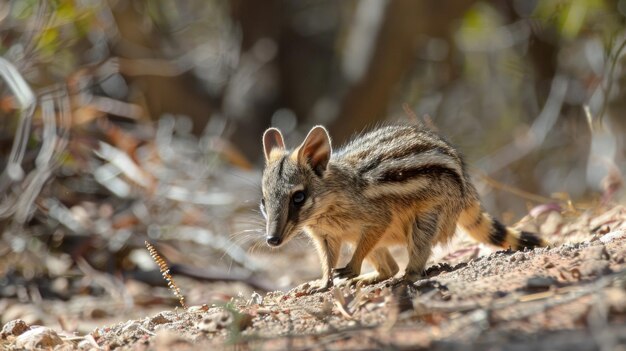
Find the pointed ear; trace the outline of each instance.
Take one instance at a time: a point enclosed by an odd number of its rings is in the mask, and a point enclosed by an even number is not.
[[[302,144],[298,149],[297,159],[299,163],[309,163],[315,171],[319,174],[325,170],[330,159],[332,151],[330,138],[326,129],[322,126],[315,126],[310,131]]]
[[[270,154],[272,150],[276,148],[279,149],[284,150],[285,148],[283,136],[279,130],[275,128],[268,128],[264,133],[263,137],[263,141],[264,155],[267,162],[270,158]]]

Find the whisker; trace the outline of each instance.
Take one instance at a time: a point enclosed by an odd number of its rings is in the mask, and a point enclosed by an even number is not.
[[[244,217],[237,218],[237,219],[235,222],[239,223],[244,222],[254,222],[263,223],[265,222],[265,218],[259,213],[259,215],[252,215]]]
[[[249,251],[249,252],[251,255],[255,253],[256,250],[261,250],[259,249],[267,248],[263,241],[256,241],[251,247]]]
[[[247,243],[249,238],[246,236],[240,236],[242,237],[237,239],[239,240],[230,240],[229,244],[223,251],[223,253],[219,259],[219,260],[223,260],[230,251],[235,247],[236,247],[245,252],[246,250],[242,249],[244,245],[240,245]]]
[[[245,225],[255,227],[265,227],[265,222],[255,222],[249,221],[247,222],[239,222],[236,224],[244,226]]]
[[[263,229],[245,229],[231,234],[230,236],[235,237],[233,236],[238,236],[243,233],[263,233]]]
[[[244,244],[247,244],[252,241],[257,239],[260,236],[250,233],[243,233],[235,237],[231,238],[231,242],[235,245],[242,246],[248,246]]]

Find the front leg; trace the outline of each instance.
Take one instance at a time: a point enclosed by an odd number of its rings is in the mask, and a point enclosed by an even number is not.
[[[337,263],[341,244],[341,242],[335,238],[328,236],[319,237],[314,235],[314,242],[319,255],[322,271],[322,276],[321,285],[311,287],[307,292],[311,294],[319,292],[323,292],[329,290],[333,285],[332,269],[334,268]]]
[[[364,230],[356,246],[355,250],[351,259],[345,267],[334,270],[334,277],[339,278],[345,278],[349,279],[360,275],[361,267],[363,261],[374,248],[384,233],[385,228],[377,227],[373,227]]]

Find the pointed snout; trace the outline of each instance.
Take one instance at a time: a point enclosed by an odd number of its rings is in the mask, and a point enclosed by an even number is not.
[[[277,222],[278,221],[273,221],[269,223],[268,222],[267,230],[266,241],[268,245],[272,247],[276,247],[280,245],[282,242],[282,234]]]
[[[280,237],[276,236],[267,236],[266,239],[268,245],[274,247],[276,247],[280,245],[282,241],[282,240]]]

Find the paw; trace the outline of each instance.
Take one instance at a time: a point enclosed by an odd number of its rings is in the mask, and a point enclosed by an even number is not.
[[[395,287],[402,284],[407,284],[410,282],[404,279],[406,278],[403,276],[399,277],[395,277],[390,279],[385,282],[385,286],[388,287]]]
[[[326,280],[318,284],[310,286],[305,292],[309,295],[326,292],[332,288],[333,286],[333,281],[331,280]]]
[[[349,279],[354,278],[358,276],[360,272],[356,272],[350,265],[348,265],[342,268],[337,268],[333,270],[333,277],[336,278],[342,278]]]
[[[413,284],[414,283],[423,278],[424,278],[424,275],[420,273],[410,272],[408,271],[404,273],[400,279],[401,279],[405,282]]]
[[[370,285],[378,283],[387,279],[390,278],[389,276],[380,274],[379,272],[369,272],[371,273],[364,274],[351,279],[349,284],[353,286],[358,285],[362,286],[366,285]]]
[[[389,279],[385,282],[385,285],[389,287],[394,287],[401,284],[405,284],[410,285],[414,284],[418,281],[423,277],[421,274],[406,273],[402,275],[402,276]]]

